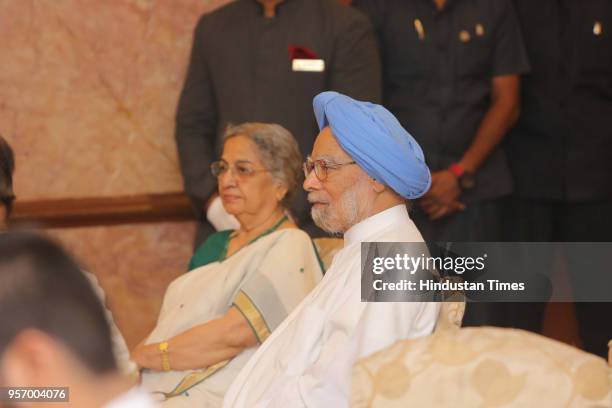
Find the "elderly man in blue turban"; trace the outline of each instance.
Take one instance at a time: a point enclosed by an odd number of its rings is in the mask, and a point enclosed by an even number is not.
[[[420,147],[389,111],[378,105],[357,101],[335,92],[323,92],[314,98],[315,115],[320,129],[311,154],[304,166],[306,175],[304,187],[312,204],[312,216],[318,226],[333,234],[344,234],[344,247],[336,255],[323,280],[262,345],[239,374],[226,395],[224,407],[348,407],[352,364],[358,359],[390,345],[398,340],[426,335],[432,332],[439,313],[439,304],[424,302],[388,303],[361,303],[361,242],[423,242],[422,237],[407,213],[406,200],[415,199],[426,193],[431,183],[431,178]]]

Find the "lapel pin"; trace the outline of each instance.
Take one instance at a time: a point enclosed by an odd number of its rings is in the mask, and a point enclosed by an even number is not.
[[[484,36],[485,33],[483,25],[479,23],[477,23],[475,27],[475,31],[476,35],[480,37]]]
[[[594,24],[593,29],[593,34],[597,36],[601,35],[603,30],[602,29],[602,24],[598,21],[597,20]]]
[[[425,37],[425,33],[422,22],[418,19],[415,19],[414,22],[415,29],[417,33],[420,40],[423,41]]]

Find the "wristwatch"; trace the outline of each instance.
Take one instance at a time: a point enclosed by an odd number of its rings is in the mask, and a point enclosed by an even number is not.
[[[460,186],[464,190],[468,190],[474,187],[475,181],[474,173],[467,171],[458,163],[453,163],[449,166],[448,170],[452,172],[457,178]]]

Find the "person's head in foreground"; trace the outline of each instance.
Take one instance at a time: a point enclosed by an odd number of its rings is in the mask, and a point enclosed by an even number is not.
[[[311,154],[304,165],[305,178],[304,187],[308,192],[308,199],[312,204],[311,214],[316,225],[333,234],[344,233],[352,226],[367,218],[384,210],[422,196],[428,190],[431,183],[431,176],[419,145],[390,112],[380,105],[356,101],[349,97],[335,92],[323,92],[314,99],[315,115],[320,129]]]
[[[69,387],[69,403],[50,403],[50,406],[100,407],[130,387],[116,375],[116,367],[111,345],[110,332],[103,309],[90,284],[74,261],[56,244],[45,238],[31,233],[19,232],[5,232],[0,235],[0,342],[0,387]],[[35,406],[46,406],[37,402]]]
[[[251,230],[278,221],[289,207],[302,179],[300,164],[302,160],[297,143],[289,131],[277,124],[253,123],[246,123],[236,126],[231,126],[225,131],[222,158],[211,165],[212,174],[217,177],[219,193],[226,211],[237,218],[243,230]]]
[[[6,228],[6,221],[10,215],[15,197],[13,190],[13,183],[12,179],[14,170],[14,157],[12,149],[5,139],[0,136],[0,229]]]

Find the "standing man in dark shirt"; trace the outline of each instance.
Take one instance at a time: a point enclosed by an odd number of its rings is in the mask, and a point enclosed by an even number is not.
[[[248,121],[271,122],[284,126],[295,136],[302,152],[310,152],[317,130],[311,104],[314,96],[324,90],[336,90],[358,99],[376,101],[380,99],[380,63],[374,34],[367,17],[335,0],[237,0],[201,18],[196,27],[191,58],[184,87],[179,102],[176,121],[176,137],[185,187],[198,216],[203,222],[198,235],[200,241],[214,229],[206,220],[206,209],[215,197],[215,181],[208,168],[220,149],[219,136],[228,123],[240,123]],[[301,227],[312,233],[317,231],[310,217],[307,203],[303,194],[294,209]]]
[[[354,0],[353,4],[371,17],[378,35],[383,63],[383,102],[423,147],[427,163],[432,171],[432,186],[429,192],[418,204],[413,213],[413,218],[426,240],[461,241],[500,241],[502,233],[498,199],[512,192],[512,180],[506,159],[498,145],[516,120],[519,112],[519,75],[529,69],[519,28],[510,0]]]
[[[514,0],[532,66],[532,72],[522,78],[522,113],[516,127],[508,139],[507,149],[515,181],[514,217],[508,220],[514,226],[517,240],[532,241],[612,241],[612,0]],[[576,311],[584,349],[605,357],[607,341],[612,337],[612,303],[576,303]],[[588,268],[577,270],[570,268],[569,273],[574,284],[585,281],[598,282],[598,276],[590,276]]]
[[[429,192],[418,202],[411,215],[425,239],[429,241],[504,241],[502,199],[512,192],[511,173],[505,156],[499,145],[519,116],[519,75],[529,69],[519,25],[510,0],[353,0],[353,4],[370,16],[378,36],[383,65],[383,101],[423,148],[427,164],[432,171],[432,185]],[[464,318],[464,325],[494,325],[504,321],[507,315],[524,308],[517,304],[491,303],[469,303]]]

